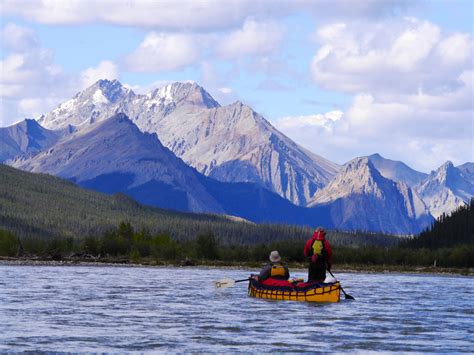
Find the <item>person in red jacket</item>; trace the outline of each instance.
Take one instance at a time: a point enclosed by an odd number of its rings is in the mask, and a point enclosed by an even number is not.
[[[308,271],[308,282],[313,281],[323,282],[326,277],[326,270],[331,270],[332,262],[332,251],[329,242],[325,238],[326,233],[322,227],[318,227],[311,238],[306,243],[304,249],[304,254],[310,261]]]

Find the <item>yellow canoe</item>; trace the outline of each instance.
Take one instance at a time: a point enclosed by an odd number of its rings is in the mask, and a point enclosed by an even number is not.
[[[285,300],[309,302],[340,302],[340,293],[341,289],[340,284],[338,281],[334,283],[326,284],[316,284],[313,286],[308,286],[303,289],[284,287],[271,287],[265,286],[254,280],[249,280],[248,295],[252,297],[276,300]]]

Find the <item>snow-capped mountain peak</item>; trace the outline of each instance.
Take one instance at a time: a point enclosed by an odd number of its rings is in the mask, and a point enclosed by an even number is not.
[[[91,86],[85,90],[77,94],[75,98],[79,97],[87,99],[92,96],[92,99],[97,101],[97,103],[114,103],[127,97],[134,94],[132,90],[124,86],[117,80],[111,80],[103,79],[99,80]]]
[[[168,105],[179,106],[181,105],[194,106],[207,109],[220,107],[219,103],[213,99],[209,93],[200,86],[195,83],[189,82],[175,82],[153,90],[145,96],[144,101],[147,106],[150,107],[154,105],[158,105],[163,107]]]
[[[69,125],[77,127],[87,125],[107,118],[111,116],[116,112],[120,112],[123,103],[131,100],[135,97],[135,93],[130,89],[124,86],[117,80],[105,80],[99,80],[89,87],[78,93],[71,99],[61,104],[51,112],[40,117],[37,121],[44,127],[55,130],[67,128]]]

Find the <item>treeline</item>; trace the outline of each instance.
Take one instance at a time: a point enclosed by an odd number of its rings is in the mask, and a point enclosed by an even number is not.
[[[122,222],[118,227],[104,232],[102,236],[89,236],[82,238],[49,238],[27,237],[20,238],[9,232],[0,229],[0,256],[24,256],[28,257],[37,256],[59,260],[70,255],[88,255],[92,257],[108,257],[129,258],[135,260],[142,258],[152,258],[159,260],[198,259],[232,261],[265,261],[271,250],[279,250],[284,255],[286,260],[296,262],[305,262],[302,251],[305,242],[311,234],[309,232],[293,237],[293,233],[288,233],[286,240],[275,239],[271,240],[260,239],[259,243],[230,243],[225,239],[219,238],[211,231],[199,234],[192,238],[174,238],[168,233],[153,233],[146,229],[136,230],[130,222]],[[362,234],[330,231],[327,236],[334,246],[350,248],[357,247],[363,249],[369,245],[368,238],[380,238],[379,242],[385,245],[384,237],[375,235],[369,236]],[[281,232],[290,226],[267,225],[262,227],[275,233]],[[288,232],[295,232],[288,228]],[[388,239],[392,242],[393,237]]]
[[[193,239],[197,236],[211,232],[221,245],[268,244],[277,241],[289,240],[302,241],[312,234],[312,228],[289,225],[261,224],[235,221],[230,217],[207,214],[184,213],[143,206],[124,194],[108,195],[84,189],[62,179],[44,174],[34,174],[25,172],[0,164],[0,229],[8,230],[21,239],[35,240],[49,239],[79,239],[73,243],[78,245],[82,239],[89,236],[100,237],[117,226],[123,221],[128,222],[138,230],[145,230],[152,235],[169,235],[171,239],[179,241]],[[334,243],[351,246],[372,244],[388,246],[399,242],[396,237],[373,233],[351,232],[336,232],[331,236]]]
[[[469,204],[464,206],[459,207],[449,215],[443,214],[434,222],[432,226],[428,228],[417,237],[403,243],[403,246],[411,248],[428,248],[432,249],[443,248],[450,248],[459,245],[470,245],[474,244],[474,198],[472,198]]]
[[[237,222],[225,216],[174,212],[140,205],[130,198],[121,194],[110,196],[80,188],[73,184],[58,178],[47,175],[26,173],[0,164],[0,256],[20,256],[59,260],[73,256],[130,261],[171,262],[176,263],[185,260],[201,260],[225,262],[266,262],[270,250],[278,250],[287,262],[305,262],[302,252],[305,241],[311,236],[313,228],[289,225],[267,224],[256,224],[249,222]],[[467,267],[474,267],[474,227],[473,200],[468,206],[461,207],[449,216],[443,215],[433,225],[418,236],[400,242],[400,238],[384,234],[361,232],[328,231],[328,239],[333,247],[335,264],[389,265]]]
[[[60,260],[77,257],[81,260],[88,259],[99,261],[128,262],[144,262],[160,264],[167,263],[181,264],[185,263],[214,262],[224,263],[239,262],[249,262],[262,263],[267,261],[270,251],[278,249],[285,262],[295,262],[302,263],[306,261],[302,252],[305,240],[291,240],[254,244],[224,244],[211,232],[200,234],[191,239],[174,240],[169,234],[153,234],[145,230],[136,231],[130,223],[122,222],[118,228],[107,231],[100,237],[89,236],[81,239],[67,238],[57,239],[19,238],[8,232],[0,231],[0,256],[23,257],[36,257],[49,260]],[[375,266],[379,265],[414,266],[461,267],[474,267],[474,245],[461,245],[451,248],[430,249],[426,248],[410,248],[397,246],[385,247],[369,245],[347,246],[333,243],[334,265],[358,265]],[[332,241],[330,234],[327,239]]]

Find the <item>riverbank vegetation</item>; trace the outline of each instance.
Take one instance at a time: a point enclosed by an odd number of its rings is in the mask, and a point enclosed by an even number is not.
[[[271,250],[278,250],[286,262],[304,264],[305,260],[302,251],[305,240],[309,233],[304,236],[299,235],[270,242],[244,243],[230,243],[226,238],[219,238],[211,231],[199,234],[194,238],[173,238],[170,233],[152,233],[144,229],[136,231],[130,222],[122,222],[118,227],[107,231],[101,236],[89,236],[82,238],[19,238],[7,231],[0,231],[0,256],[38,257],[51,260],[59,260],[76,257],[82,260],[159,263],[167,262],[183,264],[190,264],[206,262],[212,263],[231,264],[237,262],[265,262]],[[474,267],[474,222],[473,210],[474,204],[471,200],[471,205],[461,207],[449,216],[443,216],[419,236],[409,239],[403,239],[396,243],[379,235],[373,235],[374,239],[368,244],[370,236],[360,233],[329,232],[327,237],[333,246],[334,265],[398,266],[445,267],[468,268]],[[281,227],[281,234],[289,226],[266,226],[276,234]]]
[[[266,261],[271,250],[279,250],[285,261],[291,263],[305,263],[302,251],[305,242],[312,232],[312,228],[298,226],[244,222],[223,216],[175,212],[140,205],[130,198],[121,194],[110,196],[83,189],[69,182],[47,175],[26,173],[0,164],[0,257],[35,258],[43,260],[58,260],[71,259],[116,262],[132,262],[190,264],[205,263],[232,264],[238,262],[261,263]],[[472,200],[470,205],[461,207],[449,216],[443,215],[433,225],[418,236],[410,238],[402,238],[377,233],[328,231],[328,239],[333,247],[335,265],[364,265],[368,267],[390,265],[404,266],[468,267],[474,267],[474,227],[473,204]]]

